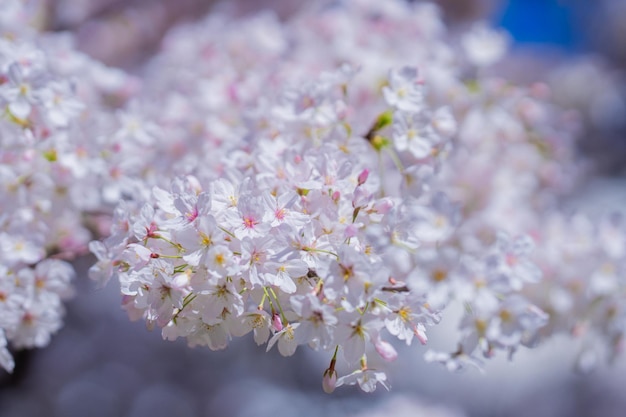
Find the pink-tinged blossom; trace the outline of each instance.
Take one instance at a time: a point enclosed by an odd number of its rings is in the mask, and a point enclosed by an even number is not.
[[[433,322],[438,319],[435,315],[432,319],[428,316],[431,314],[425,307],[425,301],[413,296],[414,300],[394,295],[390,300],[387,306],[391,311],[384,320],[385,327],[391,335],[395,336],[400,340],[404,340],[408,346],[411,344],[414,336],[424,345],[427,341],[426,330],[424,324]]]
[[[158,135],[158,127],[153,123],[143,119],[141,115],[135,113],[132,111],[120,111],[118,114],[120,128],[115,134],[114,138],[122,142],[131,141],[141,147],[150,146],[155,142]]]
[[[457,352],[452,354],[428,350],[424,355],[424,360],[427,362],[435,362],[443,364],[449,371],[456,372],[464,370],[470,367],[478,370],[482,372],[482,362],[478,359],[462,352]]]
[[[449,139],[455,135],[457,131],[457,122],[454,116],[450,107],[446,106],[437,109],[432,115],[431,124],[434,129],[441,137],[445,139]]]
[[[261,288],[267,284],[265,274],[272,271],[268,271],[268,267],[267,263],[273,250],[272,245],[274,241],[271,236],[266,236],[254,239],[247,237],[241,240],[241,257],[242,271],[244,272],[245,280],[254,288]]]
[[[207,251],[204,264],[209,274],[210,275],[215,278],[219,278],[234,275],[238,273],[245,268],[237,263],[239,259],[235,257],[234,253],[226,245],[214,245]]]
[[[218,282],[217,284],[211,285],[206,290],[202,290],[198,296],[194,299],[194,303],[200,311],[202,319],[205,323],[210,324],[218,323],[228,315],[240,316],[244,310],[244,305],[243,298],[238,292],[234,284],[229,282]]]
[[[159,237],[159,227],[156,221],[154,208],[150,205],[146,204],[142,209],[138,217],[133,225],[133,232],[136,239],[140,241],[145,241],[148,239],[154,239]]]
[[[224,325],[220,323],[212,325],[200,323],[198,324],[187,337],[188,342],[190,347],[199,346],[206,346],[212,350],[221,350],[227,347],[231,337]]]
[[[17,63],[14,63],[8,67],[8,84],[0,86],[0,96],[8,102],[8,108],[12,115],[23,120],[27,119],[31,112],[33,106],[39,102],[39,91],[32,81],[37,81],[27,79],[21,66]]]
[[[71,286],[71,282],[75,277],[75,272],[71,265],[63,261],[55,259],[45,259],[37,264],[34,269],[35,286],[38,292],[48,291],[55,294],[64,299],[68,298],[73,295],[73,290]]]
[[[225,227],[233,233],[240,239],[247,237],[260,237],[265,236],[272,226],[264,220],[264,208],[260,199],[247,196],[241,196],[235,210],[227,212],[227,217],[225,220]]]
[[[378,384],[379,384],[389,391],[390,387],[387,381],[387,377],[384,372],[371,369],[363,369],[354,371],[350,374],[341,377],[337,379],[336,386],[337,387],[344,385],[354,385],[358,384],[361,389],[365,392],[370,393],[375,391]]]
[[[237,187],[230,181],[224,178],[221,178],[212,183],[211,193],[213,205],[218,210],[223,210],[237,207],[242,189],[245,190],[248,188],[249,181],[245,181]]]
[[[298,211],[295,206],[300,197],[294,192],[283,193],[276,197],[269,192],[263,193],[263,202],[265,206],[264,211],[264,216],[263,221],[269,223],[274,227],[284,223],[295,228],[300,228],[308,221],[308,217],[304,214]]]
[[[0,233],[0,249],[2,252],[0,255],[0,260],[9,265],[18,263],[33,264],[42,259],[45,255],[45,251],[41,244],[28,238],[25,236],[14,236],[3,233]]]
[[[401,112],[394,113],[393,135],[393,139],[396,149],[401,152],[408,151],[415,159],[422,159],[432,155],[434,146],[439,143],[441,139],[427,120],[424,115]]]
[[[99,241],[93,241],[89,243],[89,249],[92,254],[96,256],[97,262],[91,266],[88,272],[89,278],[94,281],[100,286],[104,286],[114,274],[114,268],[113,261],[110,250],[105,245],[105,244]]]
[[[449,199],[444,193],[438,193],[433,196],[429,205],[414,205],[410,207],[410,213],[413,223],[413,232],[419,240],[431,243],[443,242],[452,234],[460,219],[460,207]]]
[[[21,312],[18,324],[15,328],[7,330],[7,336],[16,348],[44,347],[48,344],[52,334],[59,330],[62,324],[62,316],[63,310],[60,299],[54,295],[49,293],[43,293],[34,298],[28,298]]]
[[[59,127],[65,127],[69,125],[70,121],[76,118],[85,107],[83,103],[72,96],[71,86],[67,83],[55,82],[51,82],[46,90],[42,91],[40,94],[43,104],[47,111],[47,118],[55,125]]]
[[[306,275],[309,269],[307,264],[303,261],[299,259],[290,259],[292,260],[278,261],[279,262],[273,261],[267,262],[265,266],[267,272],[264,273],[265,282],[268,284],[276,287],[285,293],[290,294],[295,293],[297,288],[294,280],[298,278]]]
[[[182,258],[189,264],[193,266],[197,266],[201,264],[205,265],[209,262],[208,254],[213,247],[223,244],[225,235],[218,227],[215,218],[211,215],[203,215],[192,223],[180,229],[175,233],[174,240],[185,249],[185,253]]]
[[[343,307],[351,311],[357,308],[361,308],[375,297],[376,291],[382,284],[386,282],[388,275],[386,270],[380,263],[371,261],[367,254],[360,252],[349,246],[342,246],[338,254],[338,261],[331,264],[326,279],[326,285],[328,289],[334,290],[339,297],[345,297]]]
[[[189,293],[189,278],[187,274],[176,274],[162,262],[155,262],[152,273],[153,279],[148,279],[148,276],[144,277],[130,288],[136,287],[136,293],[134,303],[137,308],[147,309],[147,320],[154,321],[161,327],[168,323],[172,318],[175,308],[182,309],[184,297]]]
[[[3,329],[8,329],[15,328],[18,323],[21,310],[27,299],[27,294],[24,289],[19,287],[15,279],[2,279],[0,282],[0,327]],[[4,277],[8,277],[10,272],[7,268],[0,266],[0,273]]]
[[[500,60],[505,54],[508,48],[508,38],[502,33],[490,28],[484,23],[475,24],[471,30],[463,36],[461,43],[468,60],[474,65],[481,67],[485,67],[493,64]]]
[[[431,182],[435,174],[434,168],[429,165],[417,164],[419,165],[412,165],[404,171],[404,175],[402,177],[402,191],[414,197],[418,197],[429,191]]]
[[[258,345],[266,344],[270,336],[270,327],[273,327],[277,331],[282,330],[282,323],[280,329],[276,329],[276,327],[270,324],[275,320],[265,310],[257,310],[245,313],[237,320],[232,321],[229,327],[229,329],[233,336],[239,337],[243,336],[251,331],[253,332],[255,343]]]
[[[347,313],[343,316],[339,315],[340,319],[335,331],[336,338],[340,343],[343,349],[343,356],[350,365],[354,365],[358,363],[366,352],[367,345],[376,335],[383,325],[381,321],[376,318],[365,315],[366,317],[354,319],[355,315]]]
[[[389,105],[400,110],[408,112],[417,112],[423,109],[424,103],[423,104],[424,96],[422,84],[418,77],[418,72],[416,68],[412,67],[402,67],[404,68],[391,70],[389,74],[389,84],[383,88],[384,98]]]
[[[486,332],[486,337],[493,343],[511,350],[511,354],[515,351],[518,345],[532,340],[535,333],[541,328],[547,324],[549,318],[547,314],[520,296],[511,296],[502,303],[497,314],[490,322]]]
[[[296,331],[296,339],[299,344],[308,344],[319,345],[323,350],[332,346],[334,326],[338,323],[333,307],[322,303],[317,297],[309,293],[309,294],[296,296],[291,299],[291,305],[294,311],[300,318],[300,325]]]
[[[289,89],[284,92],[281,102],[274,110],[274,115],[278,118],[290,122],[302,121],[322,125],[327,125],[333,122],[338,118],[332,101],[329,99],[328,84],[321,82],[313,82],[294,89]]]
[[[286,325],[282,330],[274,334],[274,335],[269,341],[267,347],[268,352],[277,342],[278,350],[282,356],[292,356],[295,352],[298,345],[296,338],[295,333],[300,325],[300,323],[296,323],[292,324]]]
[[[173,194],[169,196],[163,201],[164,205],[174,217],[167,221],[173,230],[177,230],[196,221],[196,219],[200,218],[209,213],[211,206],[211,197],[209,193],[202,192],[198,194],[187,192],[181,194]]]
[[[124,262],[127,266],[133,270],[138,271],[142,269],[148,265],[157,255],[150,249],[140,244],[129,244],[121,255],[120,260]]]
[[[488,272],[489,278],[492,283],[493,288],[497,290],[507,292],[511,290],[519,291],[525,283],[537,283],[541,278],[541,272],[537,267],[529,258],[529,256],[535,245],[532,239],[528,236],[520,236],[512,238],[502,233],[498,235],[498,241],[494,253],[487,258]]]

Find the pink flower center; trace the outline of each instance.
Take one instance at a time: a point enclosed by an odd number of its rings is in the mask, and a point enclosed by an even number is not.
[[[186,216],[189,222],[191,222],[195,220],[198,216],[198,211],[197,207],[194,207],[192,211],[190,213],[186,213]]]
[[[254,228],[257,223],[258,225],[258,223],[254,218],[254,217],[247,216],[243,218],[243,220],[244,226],[249,229],[250,229]]]
[[[156,232],[158,229],[158,227],[155,222],[151,222],[151,223],[149,227],[146,227],[146,237],[151,238],[158,238],[159,236]]]
[[[284,208],[280,208],[275,211],[275,215],[276,219],[281,220],[281,222],[284,218],[286,214],[286,212]]]

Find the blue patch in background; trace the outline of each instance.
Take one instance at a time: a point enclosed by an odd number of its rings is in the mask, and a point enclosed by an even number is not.
[[[538,0],[510,0],[504,5],[502,14],[495,23],[509,32],[517,44],[538,44],[559,47],[566,50],[573,51],[580,49],[583,43],[583,34],[577,30],[576,20],[579,10],[575,7],[580,5],[578,1]]]

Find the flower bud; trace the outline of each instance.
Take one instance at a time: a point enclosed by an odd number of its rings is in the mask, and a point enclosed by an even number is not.
[[[367,180],[368,179],[369,171],[368,169],[364,169],[358,176],[358,186],[360,186],[364,184]]]
[[[277,332],[280,332],[283,328],[282,320],[281,319],[279,314],[275,312],[272,316],[272,325],[273,329]]]
[[[328,394],[332,393],[335,389],[337,380],[337,373],[334,369],[328,368],[324,373],[323,378],[322,385],[324,392]]]

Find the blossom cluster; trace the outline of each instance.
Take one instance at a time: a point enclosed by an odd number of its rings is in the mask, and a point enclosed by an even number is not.
[[[108,168],[101,159],[101,142],[97,140],[86,141],[85,136],[97,133],[89,130],[100,122],[106,96],[118,94],[127,76],[104,66],[73,50],[70,38],[60,36],[41,36],[27,25],[30,14],[25,12],[19,2],[6,1],[0,7],[0,133],[0,342],[1,349],[0,364],[9,371],[15,365],[6,347],[8,340],[14,348],[47,346],[51,335],[62,326],[63,302],[74,293],[70,283],[75,274],[73,268],[67,261],[87,251],[87,244],[93,237],[86,226],[85,217],[90,210],[99,209],[104,204],[97,187]]]
[[[191,345],[206,345],[213,349],[225,348],[230,338],[254,331],[256,343],[268,343],[268,349],[276,344],[281,354],[292,355],[299,343],[336,353],[340,345],[345,359],[366,379],[370,372],[384,383],[383,374],[366,368],[366,345],[371,345],[387,360],[395,358],[395,349],[383,339],[383,328],[409,344],[415,335],[425,343],[425,325],[438,321],[436,312],[427,306],[424,295],[411,292],[384,262],[392,246],[410,256],[420,239],[448,235],[456,209],[441,195],[424,195],[422,204],[409,191],[404,198],[381,193],[377,151],[365,138],[351,135],[351,118],[336,113],[348,109],[343,97],[350,85],[352,71],[346,66],[336,72],[322,75],[318,81],[278,95],[275,103],[265,103],[266,113],[273,115],[272,126],[261,123],[265,115],[250,116],[256,129],[223,159],[232,163],[220,168],[221,178],[204,182],[190,175],[174,182],[169,190],[156,187],[137,215],[120,209],[115,224],[124,224],[104,244],[92,243],[92,249],[101,259],[91,273],[108,272],[114,264],[124,295],[124,306],[132,316],[142,316],[162,327],[165,338],[186,337]],[[401,101],[389,87],[388,102],[412,109],[405,115],[429,119],[422,109],[415,69],[405,68],[391,75],[416,93]],[[402,230],[402,222],[413,221],[415,230]],[[376,378],[363,389],[374,389]],[[336,378],[336,372],[331,365],[330,376]]]
[[[387,381],[384,372],[367,364],[372,352],[389,361],[397,356],[388,338],[426,343],[426,327],[438,323],[442,309],[455,299],[467,306],[458,349],[453,353],[427,352],[427,359],[442,362],[452,369],[478,363],[477,353],[491,357],[498,348],[513,353],[520,344],[533,344],[538,329],[547,323],[549,317],[522,294],[522,288],[539,281],[541,274],[529,259],[535,242],[520,228],[505,228],[490,216],[499,209],[497,190],[479,189],[471,182],[466,191],[475,199],[480,191],[494,201],[494,210],[470,210],[460,181],[474,181],[469,170],[458,170],[472,142],[483,141],[485,150],[477,156],[476,170],[489,152],[508,151],[512,160],[521,153],[508,150],[516,144],[537,164],[551,163],[537,152],[554,141],[566,149],[560,159],[567,162],[568,131],[553,139],[544,131],[556,131],[553,118],[535,115],[556,110],[523,89],[499,90],[497,80],[462,79],[461,67],[480,69],[495,62],[506,50],[506,38],[479,25],[458,44],[467,61],[451,62],[454,49],[443,41],[445,32],[434,7],[391,2],[386,6],[357,2],[313,13],[305,13],[283,26],[270,16],[257,16],[237,24],[221,16],[212,16],[200,24],[179,28],[165,41],[162,53],[148,66],[145,93],[130,107],[145,143],[146,198],[118,205],[111,238],[91,246],[99,261],[90,274],[101,281],[116,275],[122,285],[123,305],[132,318],[142,318],[162,328],[164,338],[186,337],[190,345],[206,345],[212,349],[225,348],[230,339],[253,331],[256,341],[289,356],[302,344],[331,353],[331,362],[324,375],[324,388],[329,391],[336,385],[358,383],[366,392]],[[523,197],[558,188],[555,173],[549,182],[519,189]],[[339,377],[335,368],[339,352],[353,372]],[[498,112],[490,112],[489,100],[503,102]],[[527,137],[524,122],[537,129],[536,137]],[[408,55],[423,67],[406,66]],[[168,188],[164,179],[183,175]],[[493,125],[493,133],[484,132],[483,123]],[[492,166],[504,176],[509,168]],[[505,127],[513,132],[502,142]],[[510,168],[519,172],[522,162]],[[518,114],[527,107],[528,117]],[[385,59],[373,59],[384,51]]]
[[[1,165],[0,258],[0,363],[9,371],[14,364],[5,346],[8,340],[16,348],[44,345],[61,324],[62,300],[70,294],[71,267],[63,261],[81,254],[92,236],[109,235],[88,245],[98,260],[89,275],[103,285],[112,277],[120,281],[124,308],[130,317],[160,328],[165,339],[185,338],[191,346],[225,349],[232,338],[252,333],[256,343],[289,357],[301,344],[327,353],[331,362],[322,375],[324,391],[356,383],[367,393],[388,382],[381,362],[397,359],[394,341],[427,343],[427,327],[438,323],[448,304],[464,305],[457,347],[447,352],[428,350],[424,357],[454,370],[479,363],[501,350],[511,355],[521,346],[532,346],[551,334],[595,329],[594,337],[616,354],[621,346],[625,323],[622,312],[624,285],[619,275],[625,246],[623,221],[617,215],[597,225],[578,217],[570,219],[559,210],[558,198],[571,190],[586,171],[573,152],[577,118],[551,103],[549,87],[539,83],[525,88],[495,77],[493,67],[507,52],[507,36],[479,24],[455,38],[447,32],[435,6],[399,1],[316,2],[283,23],[269,13],[236,20],[220,13],[172,30],[161,50],[143,69],[142,89],[128,74],[106,67],[73,50],[70,37],[36,34],[8,19],[0,21],[0,29],[10,35],[0,40]]]

